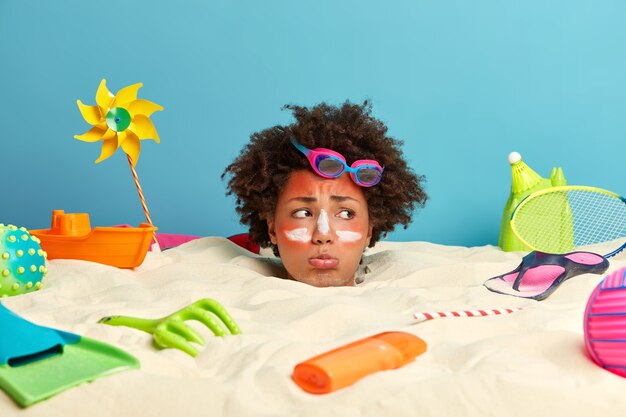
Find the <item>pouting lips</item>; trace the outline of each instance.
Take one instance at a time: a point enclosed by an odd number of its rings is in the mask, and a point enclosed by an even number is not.
[[[338,265],[339,261],[338,259],[331,256],[327,254],[321,254],[314,257],[309,258],[309,264],[318,269],[329,269],[334,268]]]

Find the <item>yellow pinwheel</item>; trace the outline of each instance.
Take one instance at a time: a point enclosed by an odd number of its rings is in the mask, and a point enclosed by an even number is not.
[[[80,100],[77,100],[78,107],[85,121],[94,126],[84,134],[73,136],[77,139],[87,142],[93,142],[102,141],[101,156],[94,162],[98,163],[112,156],[120,146],[128,156],[132,167],[137,163],[140,151],[140,141],[146,139],[152,139],[159,143],[160,139],[152,122],[149,118],[153,112],[163,110],[161,106],[147,100],[137,98],[138,89],[142,87],[142,82],[125,87],[118,91],[117,95],[113,95],[106,87],[106,80],[102,79],[96,94],[96,105],[92,106],[83,104]]]

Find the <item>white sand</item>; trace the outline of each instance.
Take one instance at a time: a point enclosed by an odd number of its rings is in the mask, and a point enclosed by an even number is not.
[[[185,416],[422,416],[623,416],[626,412],[626,380],[596,366],[585,353],[582,322],[586,300],[602,276],[589,274],[571,277],[546,300],[540,302],[493,293],[481,286],[486,279],[515,269],[524,253],[505,253],[495,247],[462,248],[416,242],[404,243],[382,242],[366,257],[367,272],[362,283],[352,288],[319,288],[272,277],[278,272],[258,257],[221,238],[204,238],[158,254],[150,254],[137,270],[123,270],[84,261],[58,260],[49,262],[49,271],[42,291],[3,300],[4,305],[30,321],[107,342],[125,350],[140,359],[141,369],[120,373],[74,388],[26,409],[19,409],[7,395],[0,391],[0,416],[40,417]],[[428,342],[428,351],[403,368],[372,374],[351,386],[327,395],[316,396],[303,392],[291,379],[292,368],[299,362],[346,343],[390,329],[411,332]],[[204,297],[216,299],[225,306],[243,330],[242,336],[214,337],[206,328],[192,324],[208,341],[196,359],[176,349],[157,350],[148,334],[133,329],[97,324],[101,317],[119,314],[150,318],[167,315]],[[526,307],[521,312],[500,316],[473,318],[443,318],[416,324],[411,316],[417,311],[441,311],[512,307]],[[625,252],[612,258],[608,273],[626,265]]]

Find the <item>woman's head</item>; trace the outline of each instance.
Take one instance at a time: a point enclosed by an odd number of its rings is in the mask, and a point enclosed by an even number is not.
[[[329,286],[350,285],[354,284],[354,276],[363,252],[370,242],[372,233],[367,204],[363,191],[345,174],[336,179],[324,179],[311,170],[298,170],[293,172],[280,193],[273,216],[267,220],[268,231],[272,244],[278,247],[285,267],[293,279],[317,286]]]
[[[281,257],[290,276],[297,280],[320,286],[351,284],[363,250],[374,245],[379,239],[399,224],[407,228],[416,204],[422,206],[427,198],[421,185],[423,177],[415,175],[402,157],[401,142],[387,136],[387,127],[371,115],[371,108],[367,102],[361,105],[346,103],[338,107],[323,103],[314,107],[285,106],[294,113],[295,122],[287,126],[276,126],[254,134],[239,156],[225,170],[223,176],[229,175],[228,194],[235,194],[237,207],[242,223],[248,225],[251,238],[262,247],[272,247],[275,253]],[[383,170],[381,180],[375,185],[366,188],[356,184],[347,171],[335,179],[324,178],[314,171],[306,156],[292,144],[292,139],[308,149],[327,148],[343,156],[348,166],[359,160],[375,160]]]

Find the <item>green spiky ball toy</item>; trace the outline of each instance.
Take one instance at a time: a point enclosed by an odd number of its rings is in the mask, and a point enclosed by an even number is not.
[[[41,289],[41,282],[47,271],[45,264],[47,253],[41,249],[39,238],[30,235],[26,228],[0,224],[0,297],[4,297],[22,294]]]

